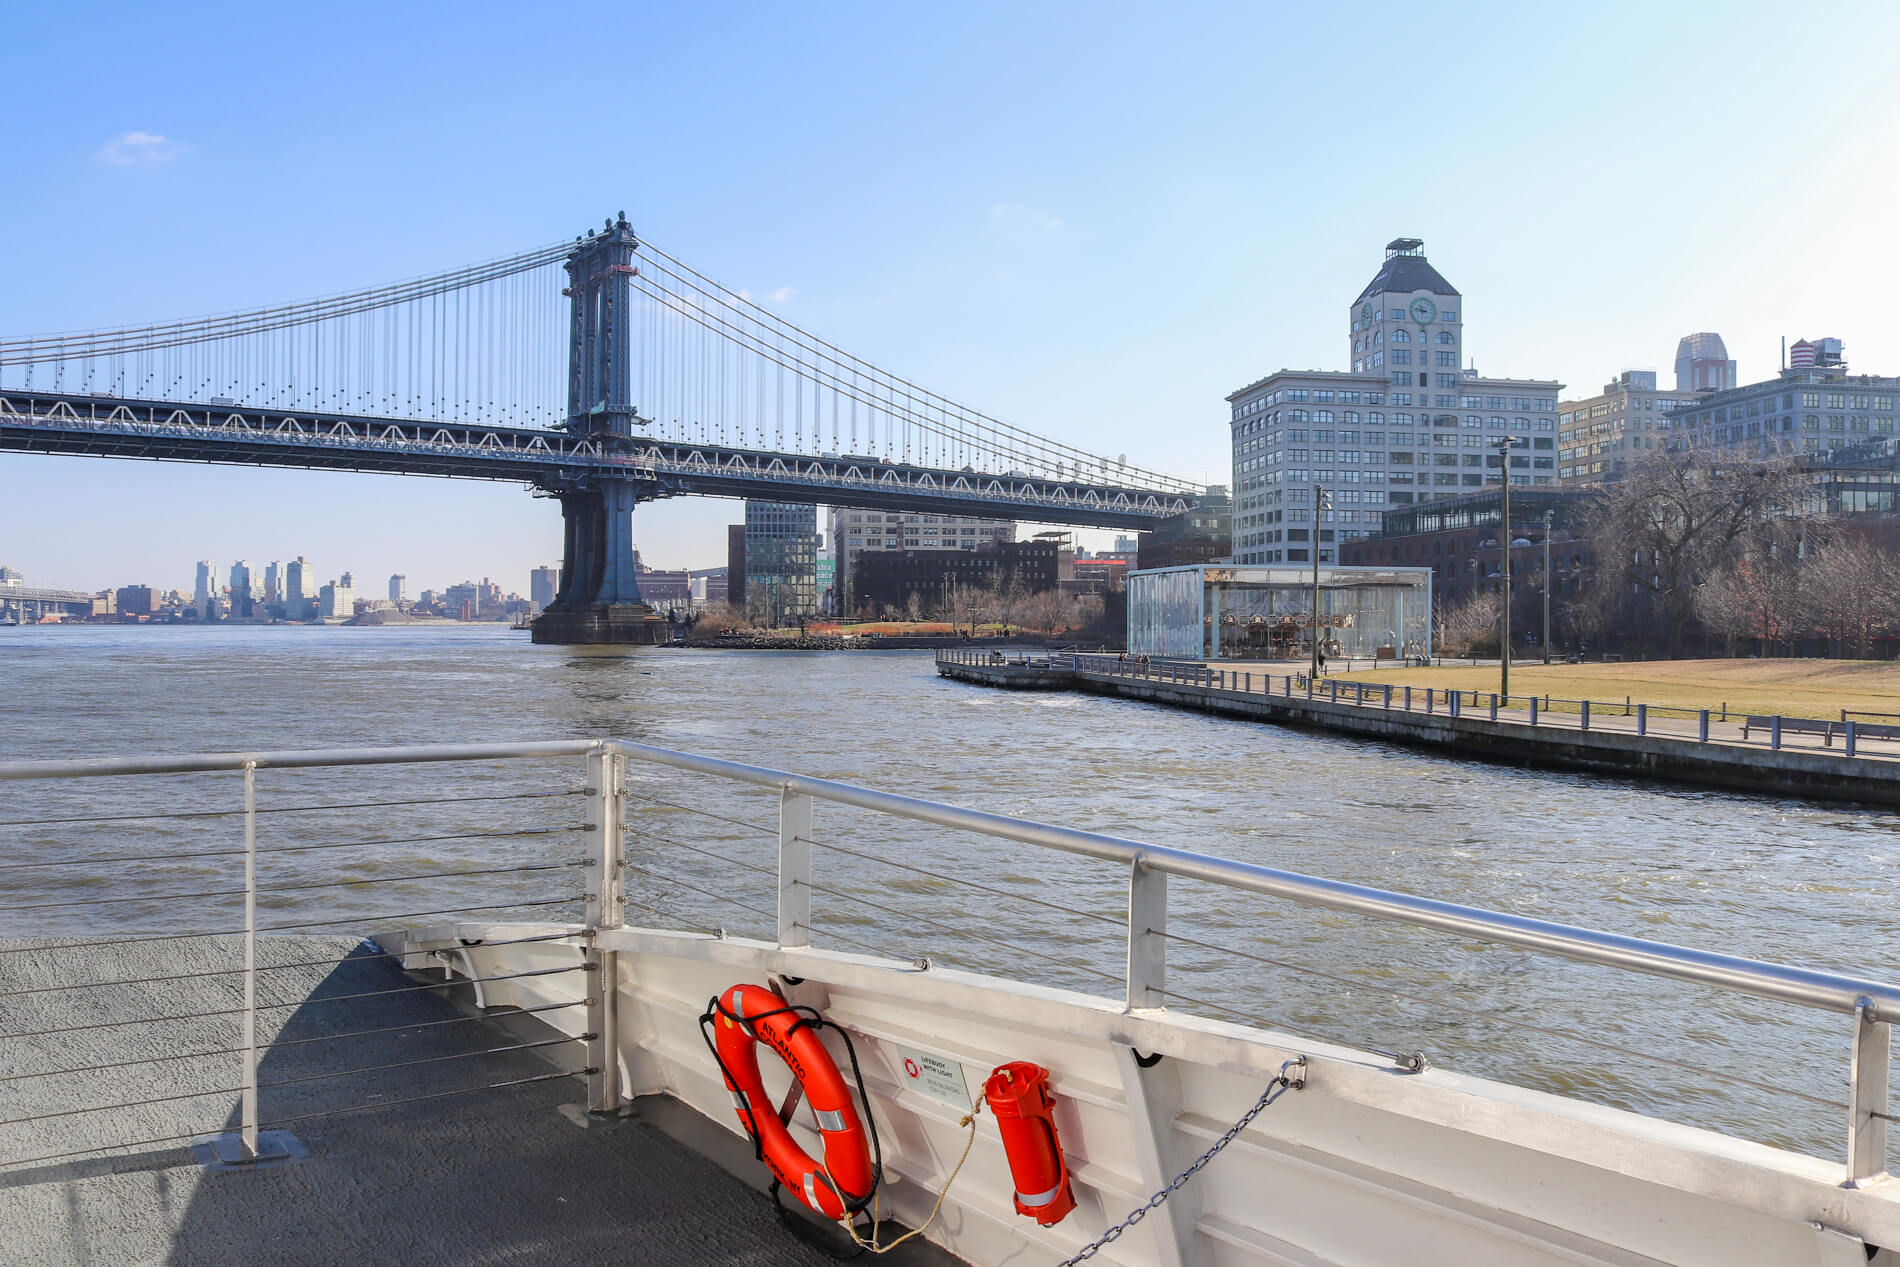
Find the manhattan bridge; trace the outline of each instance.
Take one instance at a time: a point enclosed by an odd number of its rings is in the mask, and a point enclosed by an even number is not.
[[[516,481],[560,502],[565,530],[559,594],[534,629],[537,642],[641,642],[657,637],[661,622],[641,601],[634,566],[633,512],[639,502],[665,497],[709,495],[1138,530],[1192,507],[1198,486],[1035,434],[975,410],[841,350],[635,236],[624,215],[573,241],[395,285],[249,311],[110,330],[0,339],[0,450]]]

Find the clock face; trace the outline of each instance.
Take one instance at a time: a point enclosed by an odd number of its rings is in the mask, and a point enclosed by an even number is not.
[[[1436,304],[1430,299],[1423,296],[1412,301],[1410,308],[1410,314],[1415,321],[1420,324],[1426,324],[1432,322],[1437,316]]]
[[[1372,319],[1372,306],[1369,304],[1362,306],[1360,315],[1362,323],[1369,325]]]

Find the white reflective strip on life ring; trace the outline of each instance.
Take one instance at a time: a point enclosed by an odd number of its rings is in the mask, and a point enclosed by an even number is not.
[[[804,1176],[804,1194],[807,1205],[814,1210],[820,1210],[814,1177],[814,1172],[808,1171]]]
[[[749,1112],[750,1106],[743,1092],[729,1089],[729,1093],[736,1108],[742,1112]]]
[[[1015,1197],[1022,1205],[1030,1207],[1039,1207],[1050,1204],[1057,1197],[1061,1190],[1061,1184],[1043,1193],[1028,1195],[1018,1192]]]
[[[814,1111],[817,1122],[822,1131],[838,1132],[845,1130],[845,1119],[842,1111],[836,1110]]]

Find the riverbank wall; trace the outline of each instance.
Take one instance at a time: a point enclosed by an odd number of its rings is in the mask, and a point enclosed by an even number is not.
[[[1448,755],[1516,765],[1583,770],[1626,777],[1647,778],[1763,794],[1900,806],[1900,761],[1811,750],[1780,750],[1659,735],[1527,724],[1467,714],[1428,713],[1317,698],[1228,689],[1221,686],[1064,668],[1059,656],[1053,662],[1011,665],[960,663],[939,659],[938,672],[949,679],[1002,689],[1075,690],[1240,719],[1321,730],[1439,751]]]

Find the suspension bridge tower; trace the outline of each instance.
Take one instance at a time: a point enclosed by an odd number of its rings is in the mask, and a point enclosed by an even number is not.
[[[641,600],[634,561],[633,513],[640,498],[642,477],[632,460],[638,416],[631,394],[633,262],[638,242],[623,212],[604,229],[583,239],[566,258],[570,304],[568,431],[599,444],[605,456],[627,458],[627,474],[556,475],[541,480],[542,488],[561,503],[564,520],[564,556],[557,596],[532,627],[533,642],[563,644],[648,644],[666,640],[668,624]]]

